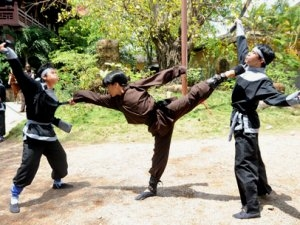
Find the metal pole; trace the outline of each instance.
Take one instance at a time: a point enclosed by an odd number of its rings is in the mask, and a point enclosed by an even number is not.
[[[187,69],[187,52],[188,54],[187,47],[187,0],[181,0],[181,50],[182,66],[185,66]],[[187,74],[183,74],[181,77],[182,85],[182,94],[185,95],[187,94]]]

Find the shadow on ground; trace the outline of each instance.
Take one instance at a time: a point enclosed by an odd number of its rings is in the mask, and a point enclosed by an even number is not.
[[[68,194],[76,192],[83,188],[91,186],[89,182],[71,182],[67,184],[69,184],[73,186],[73,187],[65,189],[56,190],[52,189],[52,188],[42,194],[43,195],[35,199],[32,199],[26,202],[20,204],[20,207],[29,207],[31,206],[45,203],[51,200],[51,201],[58,198],[61,198],[68,195]]]
[[[283,212],[297,219],[300,219],[300,213],[296,208],[292,206],[287,203],[288,201],[292,201],[292,197],[283,193],[282,194],[278,194],[274,191],[273,190],[270,196],[263,197],[260,199],[261,205],[264,209],[265,207],[263,206],[270,205],[279,209]]]
[[[158,188],[158,196],[161,197],[172,197],[193,198],[198,198],[208,200],[226,201],[235,200],[239,200],[238,196],[225,195],[221,194],[215,194],[196,191],[192,188],[195,186],[208,186],[208,184],[206,183],[191,183],[187,184],[175,186],[164,187]],[[145,187],[135,186],[99,186],[96,188],[103,189],[112,189],[110,190],[118,189],[127,191],[131,191],[134,193],[138,194],[145,190]]]
[[[171,197],[194,198],[205,199],[203,200],[221,201],[225,201],[240,200],[239,196],[220,194],[207,193],[193,190],[193,187],[198,186],[208,186],[208,183],[190,183],[188,184],[180,185],[176,186],[164,187],[158,188],[158,197],[164,197],[162,198]],[[277,194],[274,190],[271,195],[265,198],[260,199],[262,207],[267,205],[271,205],[279,209],[283,212],[297,219],[300,219],[300,212],[294,207],[288,204],[287,201],[292,201],[291,197],[285,194]],[[110,190],[114,190],[118,189],[119,190],[130,191],[136,194],[140,194],[146,188],[143,186],[98,186],[97,189]]]

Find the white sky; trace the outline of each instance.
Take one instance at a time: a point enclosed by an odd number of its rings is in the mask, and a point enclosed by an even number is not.
[[[254,4],[259,3],[265,3],[270,4],[270,5],[275,3],[277,1],[275,0],[256,0],[252,1]],[[288,0],[288,1],[291,6],[294,5],[300,1],[298,0]]]
[[[272,5],[278,0],[252,0],[251,4],[250,4],[249,8],[250,10],[252,6],[253,8],[253,5],[257,5],[255,6],[265,3],[267,3],[267,5]],[[218,34],[218,35],[222,35],[228,33],[228,29],[230,29],[230,26],[226,26],[223,24],[219,23],[215,23],[215,25],[219,31]],[[288,0],[288,1],[291,7],[292,6],[300,2],[300,0]],[[247,16],[247,12],[246,11],[245,16]],[[243,0],[244,3],[247,0]]]

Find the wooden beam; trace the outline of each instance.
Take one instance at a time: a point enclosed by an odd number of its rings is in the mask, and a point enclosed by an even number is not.
[[[182,0],[181,3],[181,54],[182,66],[185,66],[187,69],[187,56],[188,52],[187,47],[187,0]],[[181,77],[182,83],[182,94],[185,95],[187,94],[187,74],[183,74]]]

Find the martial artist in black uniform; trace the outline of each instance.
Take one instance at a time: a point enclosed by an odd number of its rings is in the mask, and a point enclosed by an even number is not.
[[[258,195],[263,195],[270,194],[272,190],[268,183],[264,164],[262,160],[258,143],[258,134],[260,123],[258,115],[256,111],[259,101],[262,100],[269,105],[278,106],[291,106],[300,103],[299,96],[299,92],[286,96],[278,92],[274,87],[272,82],[265,73],[266,65],[272,62],[275,57],[273,50],[268,45],[258,45],[249,53],[242,22],[238,19],[237,24],[237,38],[238,56],[239,62],[245,67],[245,73],[237,76],[236,83],[232,93],[232,104],[233,110],[231,120],[231,130],[229,140],[234,134],[236,151],[235,158],[235,173],[241,200],[243,207],[241,212],[233,215],[237,219],[246,219],[260,217],[260,209],[258,199]]]
[[[49,64],[42,66],[39,70],[37,75],[41,78],[42,83],[33,79],[25,74],[15,52],[9,48],[5,48],[5,44],[0,44],[0,52],[5,54],[10,65],[24,95],[27,108],[27,122],[23,130],[23,152],[22,161],[16,175],[13,179],[13,184],[11,190],[12,195],[10,205],[10,211],[13,213],[17,213],[20,211],[19,206],[19,195],[25,186],[30,185],[34,178],[38,169],[40,161],[42,155],[45,155],[52,169],[53,188],[56,189],[71,187],[69,185],[62,183],[61,179],[67,175],[67,167],[68,169],[66,154],[63,148],[57,138],[53,128],[53,125],[57,126],[67,132],[70,132],[72,126],[54,117],[55,112],[59,105],[58,100],[54,92],[54,87],[58,81],[58,77],[55,69]]]
[[[0,81],[0,142],[3,142],[4,140],[4,136],[6,132],[5,125],[5,117],[6,103],[5,105],[6,99],[6,90],[4,85],[3,84],[1,78]]]

